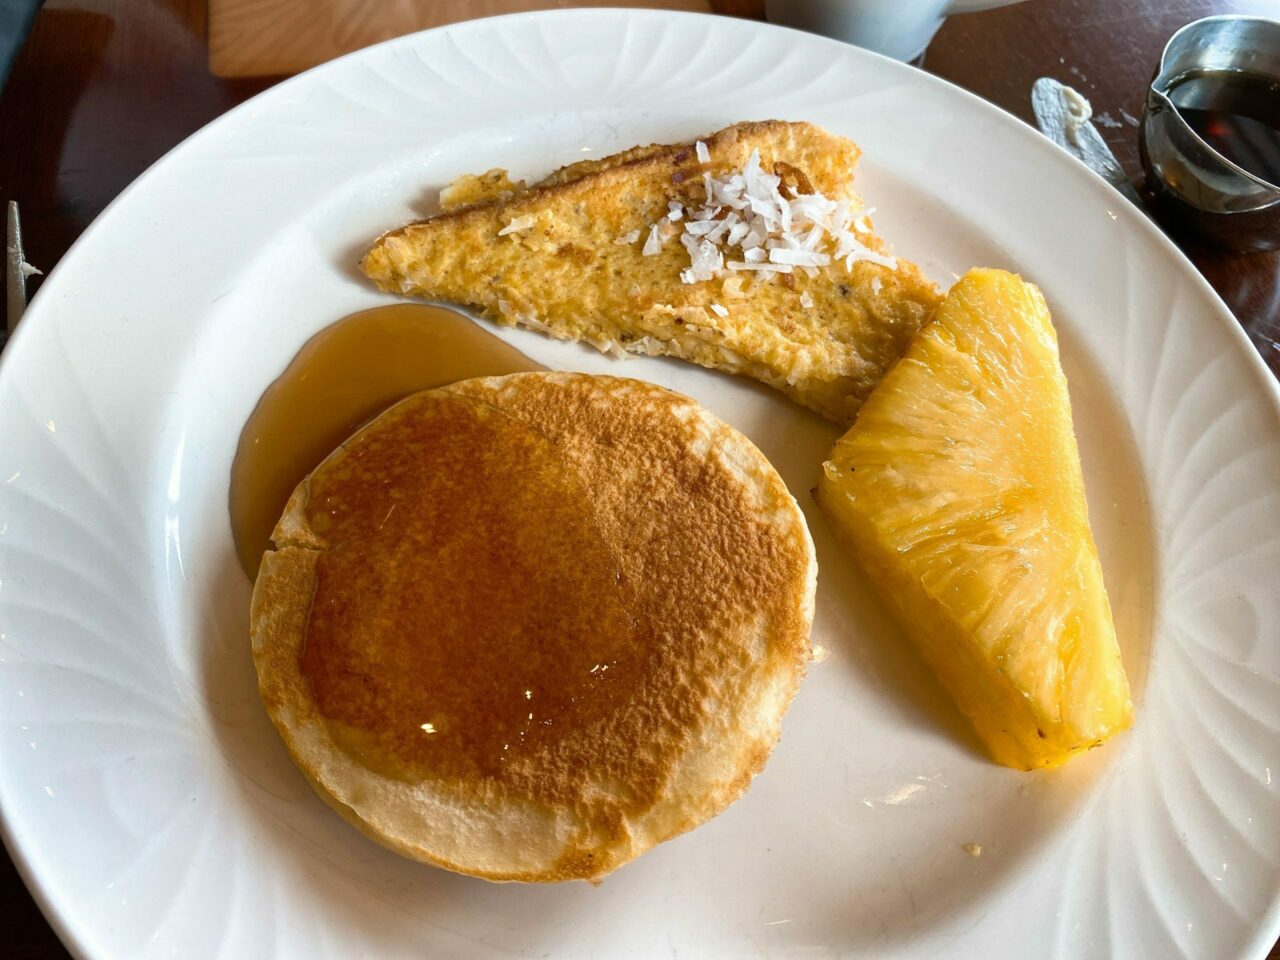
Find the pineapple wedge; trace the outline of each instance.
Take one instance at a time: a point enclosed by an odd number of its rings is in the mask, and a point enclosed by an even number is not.
[[[1047,307],[1039,290],[1009,272],[973,269],[956,283],[930,323],[872,393],[825,465],[816,496],[846,543],[998,763],[1021,769],[1056,765],[1131,725],[1132,706],[1088,515],[1067,390]]]

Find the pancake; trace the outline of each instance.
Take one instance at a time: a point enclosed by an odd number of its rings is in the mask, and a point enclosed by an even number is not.
[[[293,757],[322,798],[370,837],[406,856],[491,880],[542,882],[599,878],[659,843],[704,822],[734,801],[764,765],[808,660],[817,565],[803,516],[775,470],[748,440],[686,397],[635,380],[562,373],[531,373],[466,381],[406,398],[361,429],[299,485],[282,516],[256,582],[251,615],[252,644],[262,699]]]

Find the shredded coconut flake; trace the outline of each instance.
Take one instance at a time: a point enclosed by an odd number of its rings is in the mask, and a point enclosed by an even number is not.
[[[784,196],[780,177],[764,170],[758,151],[753,151],[743,169],[716,176],[704,171],[702,179],[704,193],[702,206],[684,206],[676,200],[669,201],[667,215],[653,225],[642,253],[655,256],[666,238],[678,235],[691,260],[688,268],[680,272],[683,283],[695,283],[725,276],[726,271],[752,271],[765,278],[799,269],[812,278],[820,268],[842,261],[849,272],[856,262],[867,261],[896,270],[896,260],[870,248],[857,234],[869,231],[868,214],[845,200],[836,200],[816,193]],[[705,166],[711,161],[705,142],[694,144],[699,162]]]
[[[710,310],[718,316],[723,317],[728,316],[729,312],[727,308],[717,303],[713,303],[709,305]]]
[[[641,234],[641,229],[635,229],[617,238],[614,242],[617,245],[627,245],[634,244],[639,238]]]
[[[738,261],[730,261],[725,265],[731,270],[766,272],[777,273],[791,273],[793,269],[791,265],[772,263],[749,263]]]
[[[811,309],[814,304],[812,297],[808,291],[803,291],[800,297],[800,304],[803,309]]]
[[[686,232],[681,238],[681,242],[689,253],[691,262],[690,268],[682,272],[681,277],[685,283],[693,283],[714,278],[723,272],[723,256],[714,243],[705,239],[700,239]]]
[[[536,215],[531,214],[513,218],[504,228],[499,231],[498,236],[504,236],[531,229],[535,224],[537,219]]]
[[[665,238],[662,232],[662,226],[668,221],[664,218],[650,228],[650,232],[642,249],[642,255],[647,257],[655,255],[660,252],[663,242]]]
[[[779,264],[789,264],[793,266],[812,267],[827,266],[831,261],[830,255],[822,253],[810,252],[806,250],[797,250],[782,248],[774,248],[769,251],[769,258],[771,262]]]

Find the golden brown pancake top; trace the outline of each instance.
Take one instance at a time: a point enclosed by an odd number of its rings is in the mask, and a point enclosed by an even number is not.
[[[690,402],[660,389],[610,378],[516,376],[500,381],[475,381],[405,399],[348,442],[310,477],[304,512],[316,558],[300,664],[312,696],[337,743],[371,769],[401,781],[450,780],[540,803],[595,809],[594,821],[648,808],[657,800],[682,742],[734,673],[752,666],[741,636],[767,626],[766,661],[795,664],[807,653],[807,616],[798,608],[811,558],[802,528],[782,537],[770,512],[794,506],[777,475],[766,490],[744,485],[730,462],[707,456],[705,427],[670,412]],[[613,788],[608,798],[582,795],[585,773]]]

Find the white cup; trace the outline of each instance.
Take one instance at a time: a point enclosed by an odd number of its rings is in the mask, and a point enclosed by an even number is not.
[[[771,22],[833,37],[880,53],[901,61],[911,61],[921,55],[947,16],[1008,5],[1021,0],[766,0],[767,19]]]

